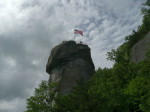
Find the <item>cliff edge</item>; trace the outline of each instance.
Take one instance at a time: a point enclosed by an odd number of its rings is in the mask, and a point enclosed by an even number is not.
[[[136,63],[137,63],[147,58],[146,56],[146,52],[150,49],[150,31],[145,37],[134,45],[131,49],[131,54],[130,52],[131,57],[131,61],[135,62]]]

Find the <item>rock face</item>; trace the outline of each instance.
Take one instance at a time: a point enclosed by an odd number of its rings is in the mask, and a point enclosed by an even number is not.
[[[132,47],[131,52],[131,61],[135,62],[136,63],[137,63],[147,58],[146,56],[146,52],[147,52],[149,48],[150,50],[150,32],[144,37],[146,38],[144,38],[138,42]]]
[[[63,94],[68,94],[72,88],[72,87],[76,85],[76,81],[79,80],[85,80],[89,79],[92,74],[93,73],[94,73],[95,68],[93,62],[91,58],[90,49],[88,46],[81,43],[77,43],[74,41],[66,41],[57,46],[52,49],[51,53],[46,66],[46,72],[50,75],[49,82],[57,82],[59,86],[58,85],[57,91]]]

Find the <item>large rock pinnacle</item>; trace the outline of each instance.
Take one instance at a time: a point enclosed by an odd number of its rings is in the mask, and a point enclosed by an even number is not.
[[[50,80],[49,78],[50,83],[53,82],[58,82],[59,86],[58,85],[57,91],[63,94],[65,94],[69,93],[72,88],[72,87],[76,85],[76,81],[81,79],[85,80],[89,79],[92,74],[93,73],[94,73],[95,68],[93,62],[91,58],[90,48],[88,46],[81,43],[77,43],[74,41],[66,41],[57,46],[52,49],[51,53],[46,66],[46,71],[49,75],[50,73]]]

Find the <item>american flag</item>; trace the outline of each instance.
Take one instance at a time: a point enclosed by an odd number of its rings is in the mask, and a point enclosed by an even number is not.
[[[74,34],[79,34],[83,36],[83,31],[75,29],[74,32]]]

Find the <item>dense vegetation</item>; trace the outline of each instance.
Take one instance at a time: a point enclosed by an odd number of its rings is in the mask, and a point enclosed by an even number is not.
[[[149,63],[145,61],[137,65],[138,64],[132,64],[134,63],[128,65],[119,63],[114,66],[113,68],[109,69],[106,68],[104,69],[99,68],[90,81],[86,82],[86,84],[80,84],[72,90],[72,93],[68,95],[64,96],[60,95],[56,100],[56,104],[54,110],[54,112],[150,112],[150,80],[149,76],[150,74],[150,68]]]
[[[49,81],[42,81],[38,88],[35,89],[34,96],[32,96],[28,99],[27,100],[27,110],[24,112],[51,112],[52,110],[52,105],[51,101],[52,103],[54,96],[54,91],[50,91],[50,89],[52,89],[58,85],[54,84],[49,85],[48,82]]]
[[[48,89],[53,89],[54,85],[49,85],[45,80],[40,84],[39,88],[35,89],[35,95],[30,97],[27,101],[27,112],[150,112],[150,51],[147,52],[147,59],[139,63],[134,63],[130,62],[130,54],[129,56],[130,49],[133,45],[147,34],[150,30],[150,9],[146,8],[142,8],[142,13],[144,14],[143,23],[138,29],[137,31],[133,31],[133,34],[126,37],[126,41],[117,49],[107,53],[108,57],[108,60],[111,60],[115,62],[114,66],[111,68],[106,68],[102,69],[102,68],[97,69],[95,74],[93,74],[91,79],[86,82],[78,82],[77,86],[73,88],[71,93],[67,95],[62,95],[60,94],[54,97],[54,93]],[[148,0],[145,4],[148,8],[150,5],[150,1]],[[55,104],[52,109],[52,100],[55,100]]]

